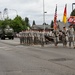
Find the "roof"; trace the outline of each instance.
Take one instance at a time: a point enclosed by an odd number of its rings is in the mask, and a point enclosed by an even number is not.
[[[68,22],[66,23],[61,22],[57,22],[58,25],[60,30],[62,30],[64,26],[68,28],[69,24]],[[35,29],[44,29],[44,25],[32,25],[32,27],[30,28]],[[45,25],[45,29],[52,29],[50,25]]]
[[[43,28],[47,29],[51,29],[50,25],[34,25],[33,24],[32,29],[45,29]]]
[[[69,24],[70,23],[66,22],[68,23],[58,22],[59,29],[62,30],[64,26],[65,27],[68,28]]]

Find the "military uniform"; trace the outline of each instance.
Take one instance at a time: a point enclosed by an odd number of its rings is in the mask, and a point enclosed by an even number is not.
[[[19,34],[20,40],[20,44],[24,44],[24,37],[23,32],[20,32]]]
[[[53,34],[54,42],[55,46],[57,46],[59,39],[59,33],[56,29],[54,32],[53,30]]]
[[[74,29],[73,28],[69,28],[68,33],[69,43],[69,47],[71,47],[71,44],[72,42],[74,47]]]
[[[26,45],[26,30],[24,33],[24,45]]]
[[[45,41],[44,32],[41,32],[40,37],[41,42],[41,46],[44,46]]]
[[[67,41],[66,36],[67,36],[67,32],[65,31],[66,30],[62,31],[62,40],[63,46],[66,46],[67,45]]]

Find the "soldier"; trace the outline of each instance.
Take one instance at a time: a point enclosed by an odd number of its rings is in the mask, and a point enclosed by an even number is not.
[[[39,38],[38,40],[39,36],[39,32],[37,30],[36,33],[36,44],[40,43],[39,42]]]
[[[69,46],[71,49],[71,44],[72,42],[74,47],[74,32],[73,25],[70,25],[68,30],[68,34],[69,42]]]
[[[57,29],[53,31],[54,42],[55,46],[57,46],[59,39],[59,33]]]
[[[27,45],[31,44],[30,43],[30,36],[29,38],[30,34],[28,30],[27,32]]]
[[[34,31],[32,29],[31,34],[31,38],[32,36],[31,40],[31,44],[34,45]]]
[[[24,44],[23,37],[23,31],[19,33],[20,40],[20,44]]]
[[[27,29],[26,36],[26,42],[28,46],[29,43],[29,36],[28,31]]]
[[[26,30],[24,33],[24,43],[26,46]]]
[[[45,33],[43,30],[40,35],[41,45],[43,47],[44,47],[45,37],[44,35]]]
[[[22,38],[21,35],[22,37],[22,32],[19,32],[20,44],[22,44]]]
[[[49,31],[45,31],[45,35],[44,33],[45,38],[45,42],[47,45],[49,40],[47,39],[51,37],[50,35],[50,32]]]
[[[22,33],[22,44],[24,44],[24,30]]]
[[[62,30],[59,30],[59,40],[61,43],[62,39]]]
[[[38,44],[40,44],[40,30],[38,33]]]
[[[33,35],[34,35],[34,43],[36,46],[37,42],[36,37],[37,37],[36,30]]]
[[[33,44],[32,43],[32,33],[30,29],[29,34],[29,45]]]
[[[66,47],[67,43],[67,37],[66,39],[67,35],[67,32],[66,27],[63,27],[62,36],[62,42],[64,47]]]
[[[28,33],[27,35],[27,29],[25,32],[25,45],[27,45],[27,37]]]
[[[39,32],[39,37],[38,38],[40,46],[41,44],[41,36],[42,32],[40,30]]]

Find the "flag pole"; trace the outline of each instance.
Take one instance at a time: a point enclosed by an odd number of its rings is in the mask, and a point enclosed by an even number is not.
[[[44,31],[45,33],[45,5],[44,0],[43,1],[43,19]]]
[[[56,5],[54,17],[54,24],[53,27],[55,31],[57,28],[57,3]]]

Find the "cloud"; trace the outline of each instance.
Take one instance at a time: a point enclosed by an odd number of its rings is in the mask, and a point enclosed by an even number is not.
[[[36,3],[40,1],[41,0],[13,0],[13,2],[20,3],[28,4],[29,3]]]
[[[23,18],[28,17],[30,21],[31,25],[32,23],[32,21],[35,20],[37,24],[42,24],[43,22],[43,0],[0,0],[0,12],[1,10],[3,14],[4,9],[7,8],[8,10],[8,14],[10,18],[14,18],[16,15],[17,14],[21,16]],[[47,12],[45,16],[46,16],[45,19],[46,17],[46,22],[50,24],[50,21],[54,19],[54,16],[56,4],[57,4],[57,11],[58,17],[57,15],[58,21],[59,19],[62,20],[64,8],[66,3],[67,3],[67,13],[68,17],[69,17],[72,10],[72,3],[75,2],[75,0],[70,0],[72,1],[68,0],[44,0],[45,6],[45,11]]]

